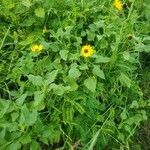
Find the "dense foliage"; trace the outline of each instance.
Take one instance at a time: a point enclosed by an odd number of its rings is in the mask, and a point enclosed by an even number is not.
[[[121,9],[115,9],[113,0],[19,0],[1,0],[0,3],[0,150],[16,150],[20,149],[27,150],[44,150],[64,149],[69,150],[78,149],[78,150],[129,149],[133,146],[132,138],[136,130],[139,126],[141,122],[146,121],[148,117],[147,113],[150,105],[149,94],[149,83],[142,74],[142,70],[146,70],[146,79],[150,76],[149,68],[144,59],[145,57],[149,57],[150,47],[150,5],[149,0],[123,0]],[[90,45],[89,47],[95,52],[89,57],[81,56],[81,49],[86,45]],[[140,149],[140,146],[133,145],[135,149]]]

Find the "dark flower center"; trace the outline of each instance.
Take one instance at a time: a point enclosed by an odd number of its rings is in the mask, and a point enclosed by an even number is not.
[[[86,49],[85,48],[84,53],[88,53],[88,49]]]

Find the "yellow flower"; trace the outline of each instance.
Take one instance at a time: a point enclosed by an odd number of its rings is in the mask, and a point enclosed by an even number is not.
[[[89,57],[93,55],[94,54],[94,50],[93,50],[92,46],[88,45],[86,45],[82,47],[81,52],[81,56],[85,57]]]
[[[40,45],[35,44],[31,46],[31,51],[34,52],[41,52],[43,49],[43,45],[40,44]]]
[[[121,11],[123,7],[123,5],[121,1],[119,0],[115,0],[114,2],[114,6],[117,10]]]

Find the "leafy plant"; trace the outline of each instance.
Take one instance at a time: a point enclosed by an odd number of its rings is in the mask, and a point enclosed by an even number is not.
[[[150,9],[148,1],[144,0],[137,1],[132,0],[120,2],[122,8],[118,10],[114,5],[113,1],[83,0],[79,1],[75,0],[45,0],[44,2],[40,0],[24,0],[20,1],[14,0],[2,0],[0,7],[0,31],[0,63],[0,145],[0,149],[12,150],[23,149],[37,150],[44,149],[75,149],[90,150],[94,149],[98,150],[103,149],[131,149],[132,139],[141,122],[146,121],[148,117],[147,113],[149,108],[149,96],[143,96],[140,74],[141,60],[142,53],[149,54],[150,39],[149,32],[150,22],[149,9]],[[80,54],[82,49],[84,55]]]

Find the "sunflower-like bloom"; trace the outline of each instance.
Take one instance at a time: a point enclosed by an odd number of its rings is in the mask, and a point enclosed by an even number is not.
[[[81,56],[86,57],[86,58],[92,56],[94,54],[94,50],[93,50],[92,46],[88,45],[86,45],[82,47],[81,52]]]
[[[115,0],[114,2],[114,6],[117,10],[121,11],[123,9],[123,5],[121,1],[119,0]]]
[[[34,52],[41,52],[43,49],[43,45],[40,44],[40,45],[35,44],[31,46],[31,51]]]

